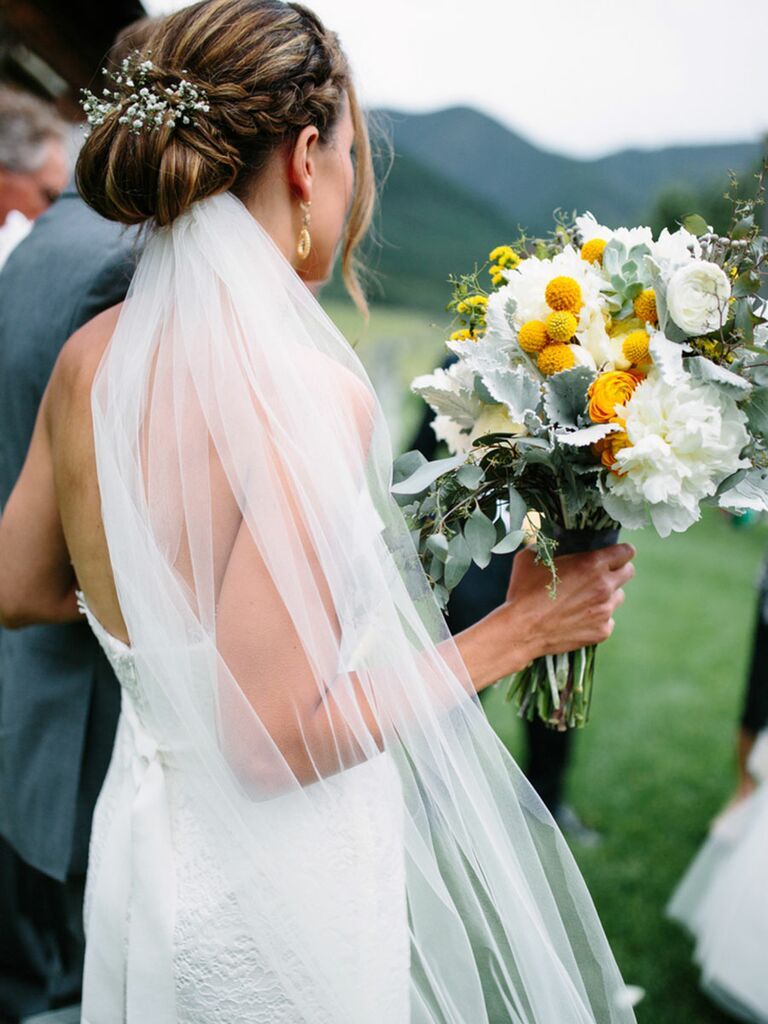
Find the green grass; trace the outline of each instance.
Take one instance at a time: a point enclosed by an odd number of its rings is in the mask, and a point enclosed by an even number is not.
[[[637,1010],[639,1024],[723,1024],[728,1020],[699,992],[697,972],[691,961],[692,944],[682,931],[664,917],[664,906],[704,838],[710,821],[734,786],[734,734],[742,699],[755,605],[755,580],[768,540],[765,526],[740,530],[712,511],[687,534],[662,541],[651,531],[628,535],[638,548],[636,579],[629,586],[613,638],[599,652],[592,722],[578,737],[569,780],[569,798],[585,820],[603,833],[604,841],[597,849],[574,848],[626,981],[642,986],[648,994]],[[382,396],[397,448],[411,436],[423,408],[407,391],[411,377],[434,367],[442,359],[444,332],[423,313],[374,307],[368,328],[350,306],[332,303],[328,309],[357,349]],[[498,692],[485,703],[494,726],[516,756],[520,750],[521,732],[517,718]]]

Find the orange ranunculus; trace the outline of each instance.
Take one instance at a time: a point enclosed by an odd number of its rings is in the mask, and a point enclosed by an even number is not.
[[[635,371],[622,371],[616,370],[603,373],[591,384],[588,392],[589,400],[589,413],[591,420],[595,423],[605,423],[615,421],[617,417],[616,407],[622,405],[628,401],[640,381],[644,379],[643,375]]]
[[[630,446],[629,440],[625,431],[621,430],[608,435],[594,445],[594,452],[600,459],[603,466],[616,472],[614,468],[618,451]]]

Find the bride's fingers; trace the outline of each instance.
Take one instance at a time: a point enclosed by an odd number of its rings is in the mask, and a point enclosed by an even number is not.
[[[624,603],[626,596],[624,590],[620,588],[614,593],[613,598],[613,609],[614,611]]]
[[[636,550],[633,545],[626,543],[621,543],[604,549],[608,564],[608,568],[612,570],[618,570],[622,568],[634,558],[636,554]]]
[[[636,570],[633,562],[628,562],[619,568],[612,571],[611,576],[612,582],[618,587],[624,586],[627,583],[635,576]]]

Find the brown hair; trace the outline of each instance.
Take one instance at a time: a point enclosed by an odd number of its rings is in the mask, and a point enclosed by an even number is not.
[[[322,144],[331,142],[347,96],[355,130],[356,182],[342,250],[343,279],[352,297],[362,309],[364,302],[353,255],[368,228],[376,195],[367,126],[353,87],[349,66],[336,35],[326,30],[318,17],[302,5],[281,0],[204,0],[163,19],[145,48],[153,63],[152,80],[160,86],[175,86],[181,77],[205,91],[210,107],[209,113],[195,112],[193,124],[136,132],[119,122],[121,110],[110,114],[102,124],[95,127],[82,148],[77,165],[77,184],[86,201],[105,218],[132,225],[154,220],[158,225],[169,225],[197,200],[228,190],[243,198],[273,152],[309,125],[317,126]]]

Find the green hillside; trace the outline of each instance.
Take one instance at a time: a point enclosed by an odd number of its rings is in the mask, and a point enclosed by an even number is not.
[[[492,203],[509,218],[539,233],[549,227],[554,208],[589,210],[609,224],[647,221],[658,192],[680,184],[689,189],[721,183],[725,189],[729,168],[741,174],[754,166],[761,152],[759,143],[669,147],[651,151],[626,150],[595,160],[578,160],[539,149],[488,116],[470,108],[457,107],[426,114],[387,112],[396,148],[449,178],[453,183]]]
[[[653,151],[624,151],[588,162],[543,151],[480,112],[466,108],[453,108],[428,114],[378,113],[375,121],[388,123],[396,155],[382,191],[374,244],[368,245],[367,264],[377,273],[369,290],[372,301],[430,310],[437,316],[448,299],[447,275],[470,269],[474,260],[483,261],[491,247],[513,237],[519,225],[537,234],[550,230],[554,209],[590,211],[607,224],[658,223],[657,199],[663,192],[670,200],[665,206],[691,205],[702,192],[713,197],[726,187],[728,169],[744,174],[756,165],[760,151],[759,143],[667,148]],[[328,292],[331,300],[342,296],[338,273]],[[695,211],[681,208],[679,216]],[[672,224],[678,212],[672,209]]]

